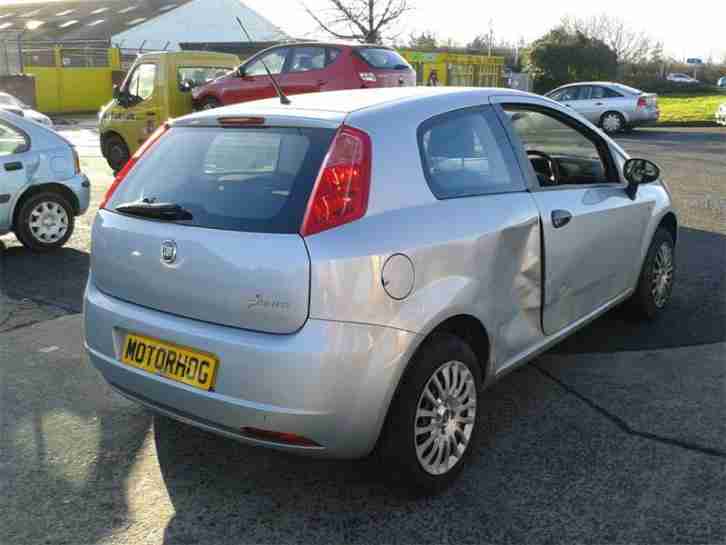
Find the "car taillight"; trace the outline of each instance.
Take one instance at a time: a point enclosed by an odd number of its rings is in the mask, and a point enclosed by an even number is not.
[[[74,170],[75,174],[79,174],[81,171],[80,162],[80,158],[78,153],[76,149],[72,148],[73,157],[74,161]]]
[[[337,133],[322,166],[310,197],[300,231],[301,236],[309,236],[359,219],[364,216],[367,210],[371,175],[371,157],[372,151],[370,137],[364,132],[348,126],[342,126]]]
[[[360,79],[365,82],[370,82],[374,83],[377,82],[377,78],[375,74],[371,72],[360,72],[359,75]]]
[[[114,180],[104,196],[99,208],[104,209],[118,187],[138,161],[162,136],[169,128],[169,123],[164,123],[155,130],[138,149],[117,174]]]
[[[637,107],[640,108],[645,108],[647,105],[647,99],[644,97],[640,97],[638,98]]]

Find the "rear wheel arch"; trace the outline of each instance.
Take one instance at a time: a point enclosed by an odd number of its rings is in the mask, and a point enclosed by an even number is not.
[[[80,204],[76,195],[67,187],[58,183],[47,183],[45,184],[31,185],[23,192],[16,202],[13,212],[13,220],[12,225],[14,229],[17,227],[17,221],[19,213],[23,205],[27,200],[40,193],[51,192],[60,195],[70,203],[73,209],[74,215],[78,215],[80,208]]]

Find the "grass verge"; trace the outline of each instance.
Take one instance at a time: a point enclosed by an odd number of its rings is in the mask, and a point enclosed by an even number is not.
[[[705,95],[667,95],[659,96],[658,101],[660,112],[659,124],[713,124],[715,113],[721,103],[726,102],[726,92],[715,92]]]

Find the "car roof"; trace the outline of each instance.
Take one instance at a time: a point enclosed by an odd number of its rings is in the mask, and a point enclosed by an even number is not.
[[[500,88],[429,87],[428,87],[393,87],[389,88],[345,90],[290,96],[291,104],[284,105],[276,98],[232,105],[212,110],[201,111],[181,119],[189,119],[216,118],[222,116],[236,116],[269,114],[299,117],[331,117],[324,114],[336,113],[340,118],[351,113],[380,107],[389,108],[396,108],[417,102],[446,100],[446,97],[464,99],[469,96],[474,103],[487,104],[490,96],[499,95],[530,96],[542,99],[543,97],[510,89]]]

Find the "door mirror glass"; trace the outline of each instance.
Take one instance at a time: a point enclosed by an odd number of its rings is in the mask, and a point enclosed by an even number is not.
[[[178,87],[181,92],[186,93],[191,91],[195,85],[194,81],[190,79],[187,79],[180,82]]]
[[[241,66],[237,69],[238,77],[243,78],[246,76],[246,71],[244,66]]]
[[[636,159],[629,159],[624,166],[624,177],[630,184],[635,185],[645,184],[653,182],[659,179],[660,175],[660,171],[657,165],[650,161],[645,159]]]

